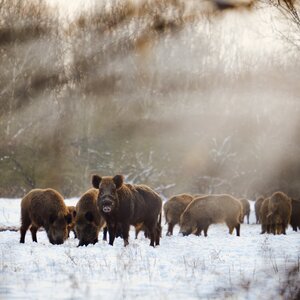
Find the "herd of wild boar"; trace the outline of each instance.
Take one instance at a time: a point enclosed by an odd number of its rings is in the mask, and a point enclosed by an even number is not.
[[[235,229],[237,237],[240,233],[240,226],[246,216],[249,225],[250,205],[248,199],[238,199],[226,194],[195,195],[187,194],[181,194],[173,196],[162,205],[162,199],[155,191],[145,185],[136,185],[125,183],[122,175],[100,177],[96,174],[92,178],[93,187],[83,194],[75,206],[66,206],[63,197],[56,191],[52,189],[33,189],[21,200],[21,215],[20,242],[24,244],[26,232],[30,227],[33,242],[37,242],[37,230],[42,226],[45,230],[51,244],[62,244],[69,236],[70,231],[74,232],[75,237],[79,240],[78,246],[98,243],[99,230],[103,229],[103,239],[107,240],[107,232],[109,236],[109,244],[112,246],[116,237],[122,237],[125,247],[129,242],[129,230],[131,225],[135,226],[137,239],[138,234],[142,229],[146,237],[150,239],[150,246],[159,245],[162,229],[161,222],[163,206],[165,219],[168,226],[167,235],[173,235],[173,228],[178,223],[180,227],[180,233],[185,236],[190,234],[201,235],[202,230],[206,236],[210,224],[225,223],[231,235]],[[261,233],[285,234],[289,223],[296,232],[300,227],[300,200],[295,200],[290,198],[282,192],[275,192],[269,197],[259,197],[255,203],[256,223],[261,223]]]

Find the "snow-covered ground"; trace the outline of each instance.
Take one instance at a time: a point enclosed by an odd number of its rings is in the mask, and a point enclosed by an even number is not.
[[[134,241],[134,232],[131,231],[130,245],[124,249],[122,240],[117,238],[113,247],[102,241],[95,245],[77,248],[78,241],[71,236],[63,245],[50,245],[44,231],[37,232],[38,243],[32,243],[30,232],[27,232],[25,244],[19,244],[19,232],[5,231],[0,233],[0,299],[142,299],[282,299],[279,294],[284,284],[288,270],[296,264],[299,268],[300,250],[300,233],[293,232],[289,227],[286,236],[259,235],[261,226],[254,224],[255,217],[252,210],[250,225],[242,224],[241,237],[229,236],[226,225],[213,225],[209,229],[207,238],[194,236],[184,237],[178,235],[178,226],[174,236],[165,237],[166,224],[163,228],[163,236],[160,246],[154,249],[149,246],[149,242],[141,233],[138,239]],[[19,226],[20,199],[0,199],[0,226]],[[77,199],[66,200],[67,204],[74,204]]]

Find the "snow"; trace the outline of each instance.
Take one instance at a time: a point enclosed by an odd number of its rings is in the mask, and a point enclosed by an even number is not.
[[[37,235],[38,243],[32,243],[30,232],[27,232],[25,244],[19,244],[19,232],[5,231],[0,233],[0,299],[158,299],[255,299],[263,297],[264,299],[279,298],[279,290],[283,285],[287,271],[294,265],[299,265],[300,233],[294,232],[289,228],[286,236],[260,235],[260,225],[254,224],[253,202],[251,205],[252,210],[249,224],[242,224],[240,237],[228,234],[226,226],[221,224],[211,226],[208,231],[208,237],[178,236],[178,226],[173,237],[165,237],[166,225],[163,226],[163,234],[160,247],[152,248],[142,234],[135,241],[133,229],[130,234],[130,244],[124,249],[122,239],[117,238],[113,247],[101,240],[95,245],[77,248],[78,241],[72,236],[62,245],[51,245],[48,240],[44,231],[39,231]],[[20,199],[0,199],[0,226],[19,226]],[[78,199],[68,199],[66,205],[74,205]]]

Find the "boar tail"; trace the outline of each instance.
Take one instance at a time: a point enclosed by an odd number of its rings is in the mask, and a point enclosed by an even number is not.
[[[158,224],[161,225],[162,215],[161,211],[158,217]]]
[[[243,209],[240,213],[239,218],[239,223],[243,223],[244,219]]]
[[[168,210],[166,209],[164,210],[165,216],[165,224],[169,223],[168,222]],[[160,219],[161,217],[161,212],[160,214]]]

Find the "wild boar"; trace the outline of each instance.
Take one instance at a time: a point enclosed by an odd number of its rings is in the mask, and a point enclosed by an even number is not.
[[[21,234],[20,243],[24,243],[26,232],[30,226],[33,242],[37,242],[37,237],[36,235],[37,231],[40,227],[44,227],[51,244],[62,244],[68,238],[68,224],[72,222],[72,217],[68,210],[63,198],[55,189],[33,189],[21,200],[21,226],[20,230]]]
[[[124,183],[124,177],[121,175],[102,177],[94,175],[92,179],[93,187],[98,189],[98,198],[97,203],[100,213],[104,218],[108,227],[109,235],[109,244],[113,245],[116,233],[117,227],[121,226],[122,235],[124,242],[124,246],[128,245],[129,231],[130,225],[136,226],[138,224],[143,224],[149,233],[150,239],[150,246],[159,245],[160,235],[158,231],[161,224],[159,224],[162,205],[162,199],[158,194],[146,185],[133,185]]]
[[[180,218],[180,232],[184,235],[188,235],[194,232],[199,233],[203,230],[206,237],[208,229],[211,224],[221,223],[225,222],[229,229],[229,232],[231,235],[235,227],[237,236],[241,235],[240,234],[240,225],[242,218],[243,214],[243,210],[241,202],[229,195],[209,195],[194,199],[186,208],[182,214]]]
[[[173,229],[176,224],[179,224],[180,218],[181,215],[186,208],[191,202],[194,198],[195,197],[189,194],[179,194],[174,196],[173,196],[168,200],[164,203],[163,210],[164,208],[164,214],[166,221],[168,225],[167,236],[169,236],[173,235]]]
[[[104,225],[105,221],[103,217],[101,217],[97,204],[98,190],[94,188],[90,189],[82,195],[76,206],[76,211],[75,228],[76,234],[79,240],[78,246],[83,246],[83,245],[87,246],[89,244],[94,244],[98,242],[98,237],[100,230]]]
[[[257,198],[255,202],[255,210],[256,220],[256,224],[259,224],[260,222],[260,212],[261,206],[265,198],[262,196],[261,196]]]
[[[268,211],[267,218],[269,223],[271,227],[271,232],[274,234],[286,234],[286,230],[290,221],[292,209],[291,199],[285,194],[282,192],[274,192],[270,198],[268,206]]]
[[[250,210],[250,204],[248,200],[244,198],[240,199],[240,200],[242,204],[243,210],[243,219],[242,223],[244,223],[244,219],[246,215],[247,217],[247,224],[249,224]]]

